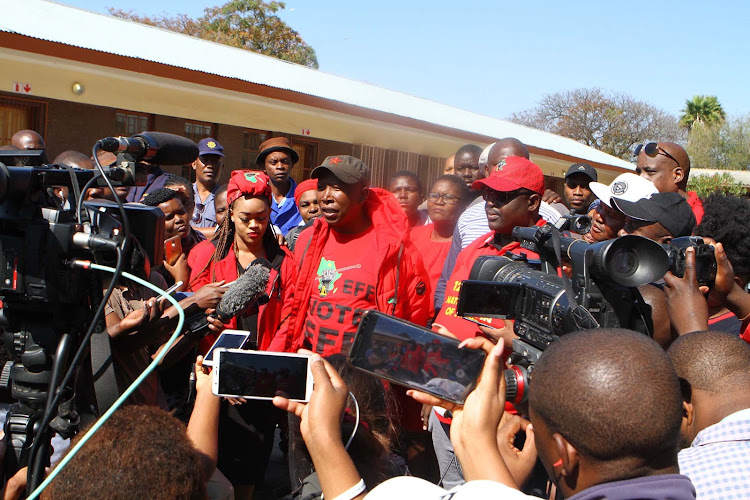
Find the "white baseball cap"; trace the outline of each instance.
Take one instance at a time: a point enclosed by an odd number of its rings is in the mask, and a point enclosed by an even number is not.
[[[496,143],[491,143],[493,144],[488,145],[482,152],[479,158],[478,163],[480,170],[483,170],[487,165],[488,161],[489,153],[491,149]]]
[[[624,173],[615,178],[612,183],[608,185],[597,182],[591,182],[589,185],[590,190],[604,203],[609,207],[613,206],[612,196],[626,201],[635,202],[641,199],[648,198],[659,192],[653,183],[644,178],[632,173]],[[618,208],[615,201],[615,208]]]

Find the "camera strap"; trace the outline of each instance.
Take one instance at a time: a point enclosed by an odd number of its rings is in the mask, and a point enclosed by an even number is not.
[[[90,353],[95,396],[97,409],[100,415],[112,406],[119,396],[119,391],[114,369],[109,335],[105,327],[103,331],[97,331],[91,336],[90,345]]]

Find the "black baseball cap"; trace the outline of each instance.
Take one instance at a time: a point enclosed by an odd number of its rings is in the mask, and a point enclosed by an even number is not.
[[[366,164],[359,159],[348,155],[328,156],[322,164],[314,169],[311,174],[311,178],[316,179],[325,174],[326,171],[330,171],[341,181],[347,184],[353,184],[362,181],[369,183],[370,177],[369,169]]]
[[[592,181],[598,181],[598,175],[596,170],[591,166],[585,163],[577,163],[570,166],[567,172],[565,177],[566,179],[570,176],[574,174],[580,173],[585,175],[589,177]]]
[[[686,199],[678,193],[669,192],[652,194],[650,198],[644,198],[634,202],[614,197],[617,207],[630,218],[648,222],[658,222],[674,237],[690,236],[696,225],[696,218]]]

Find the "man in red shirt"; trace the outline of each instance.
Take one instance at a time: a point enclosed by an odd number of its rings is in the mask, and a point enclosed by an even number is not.
[[[668,142],[650,143],[637,145],[634,153],[637,158],[636,173],[654,183],[659,192],[677,192],[686,198],[696,218],[696,222],[700,224],[704,211],[702,203],[696,192],[692,191],[688,192],[687,187],[690,169],[690,159],[684,148],[676,143]]]
[[[373,309],[423,325],[427,322],[430,309],[429,281],[419,253],[409,239],[409,224],[406,216],[394,196],[385,190],[369,187],[369,169],[360,159],[341,155],[326,158],[322,165],[313,170],[311,177],[318,180],[317,192],[321,215],[312,226],[301,233],[295,247],[295,258],[300,268],[292,306],[290,333],[294,349],[304,346],[325,356],[337,353],[348,354],[361,316],[365,310]]]
[[[520,243],[512,240],[512,229],[517,226],[544,225],[545,221],[539,217],[539,208],[544,190],[544,178],[540,167],[524,157],[510,156],[505,159],[504,165],[499,165],[489,177],[475,181],[471,187],[476,190],[481,190],[485,201],[485,205],[489,226],[492,231],[480,237],[459,253],[453,273],[446,285],[445,301],[442,308],[435,320],[435,324],[444,327],[461,340],[483,334],[476,323],[457,316],[456,309],[462,281],[468,279],[473,265],[478,257],[486,255],[502,256],[509,252],[516,254],[527,254],[529,259],[539,258],[536,253],[521,248]],[[495,318],[475,318],[480,322],[494,329],[502,329],[506,327],[503,320]],[[512,332],[506,331],[507,335],[501,334],[507,338],[512,337]]]

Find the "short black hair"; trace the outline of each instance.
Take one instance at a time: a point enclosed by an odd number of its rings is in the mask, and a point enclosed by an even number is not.
[[[716,393],[724,391],[746,391],[750,380],[750,346],[736,335],[718,331],[704,331],[691,333],[678,338],[673,342],[668,351],[669,356],[679,377],[687,382],[691,388]]]
[[[471,155],[477,157],[477,161],[481,155],[484,149],[479,146],[474,144],[467,144],[458,149],[458,150],[455,154],[455,158],[459,159],[458,158],[463,155],[467,153]]]
[[[224,184],[220,186],[219,186],[214,194],[215,198],[226,192],[228,188],[228,184]]]
[[[441,181],[445,181],[451,183],[459,192],[459,196],[462,203],[466,203],[471,195],[471,192],[464,180],[457,176],[452,174],[444,174],[437,178],[433,184]]]
[[[696,235],[709,237],[723,244],[727,256],[733,267],[735,274],[746,282],[750,280],[750,230],[750,200],[731,196],[726,196],[718,193],[710,195],[703,203],[704,214],[701,222],[694,231]]]
[[[169,174],[164,184],[164,187],[177,186],[184,186],[188,191],[192,190],[192,184],[189,180],[184,177],[174,174]]]
[[[423,186],[421,180],[418,175],[414,172],[405,170],[400,170],[402,171],[398,171],[391,176],[389,181],[389,185],[395,181],[398,178],[406,177],[412,179],[416,182],[418,189],[419,193],[422,194],[424,193]]]
[[[159,188],[146,195],[141,202],[141,203],[148,206],[157,206],[161,204],[169,201],[178,197],[178,193],[172,189],[166,188]]]
[[[664,453],[674,453],[675,465],[682,414],[682,399],[677,375],[665,352],[651,339],[645,335],[626,329],[599,329],[567,334],[549,345],[534,368],[530,396],[530,409],[544,421],[551,433],[558,433],[564,437],[581,453],[596,460],[616,463],[618,459],[639,459],[651,462],[664,457]]]

